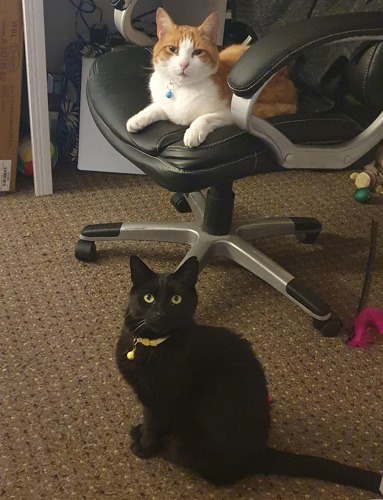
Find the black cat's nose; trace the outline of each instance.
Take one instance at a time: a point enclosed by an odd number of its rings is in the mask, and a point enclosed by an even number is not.
[[[151,322],[153,330],[159,333],[163,333],[168,327],[168,321],[165,312],[160,311],[156,311]]]

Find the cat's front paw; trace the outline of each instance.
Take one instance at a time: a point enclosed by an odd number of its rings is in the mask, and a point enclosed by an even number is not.
[[[156,441],[145,443],[145,440],[142,434],[142,430],[141,426],[137,426],[132,429],[130,433],[132,440],[130,448],[133,453],[138,457],[144,459],[152,457],[158,454],[159,449],[159,445]]]
[[[130,435],[132,442],[130,447],[132,452],[138,457],[143,459],[148,458],[155,456],[158,452],[160,444],[157,438],[148,433],[144,434],[144,427],[141,423],[131,428]]]
[[[208,134],[207,132],[202,129],[195,127],[190,126],[186,131],[183,138],[185,146],[192,148],[199,146],[206,138]]]
[[[137,442],[139,442],[142,436],[142,431],[143,427],[142,424],[139,424],[131,428],[129,433],[132,440],[132,441]]]
[[[136,442],[132,442],[130,448],[131,450],[138,458],[145,459],[153,457],[157,455],[158,449],[157,447],[145,447],[144,449],[140,443]]]
[[[126,124],[127,131],[131,133],[134,133],[139,131],[146,127],[148,123],[148,121],[140,112],[129,119]]]

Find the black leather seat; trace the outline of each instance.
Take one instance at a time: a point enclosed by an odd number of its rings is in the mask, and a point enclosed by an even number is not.
[[[173,203],[179,211],[194,211],[196,223],[172,224],[150,223],[142,225],[123,223],[89,225],[82,230],[76,249],[76,258],[89,262],[95,259],[95,240],[132,239],[170,241],[190,244],[191,248],[185,258],[196,254],[202,268],[213,255],[224,255],[236,261],[274,286],[313,317],[314,324],[325,335],[335,335],[341,327],[340,322],[333,317],[327,304],[300,281],[258,251],[251,243],[258,237],[282,234],[296,234],[301,242],[314,242],[321,229],[321,223],[315,219],[298,217],[263,218],[245,222],[232,222],[234,197],[232,191],[233,181],[249,176],[291,168],[312,168],[345,168],[365,164],[373,158],[374,146],[383,136],[383,129],[379,98],[377,103],[365,93],[368,84],[374,93],[383,75],[382,45],[365,48],[373,55],[360,58],[348,72],[354,95],[343,96],[337,107],[325,113],[301,113],[262,120],[249,116],[243,120],[240,111],[232,109],[238,124],[216,130],[198,148],[190,149],[183,145],[184,127],[165,121],[154,123],[139,133],[129,134],[126,129],[127,119],[150,103],[147,88],[151,55],[150,50],[142,47],[125,47],[100,57],[94,64],[87,85],[88,102],[96,124],[112,146],[167,190],[177,193],[173,198]],[[251,110],[257,92],[272,74],[307,47],[327,41],[369,37],[383,38],[383,14],[375,14],[351,15],[312,19],[309,23],[297,23],[256,42],[235,67],[229,77],[229,83],[234,92],[233,107],[236,99]],[[351,144],[350,155],[342,149]],[[206,198],[200,191],[210,187]]]

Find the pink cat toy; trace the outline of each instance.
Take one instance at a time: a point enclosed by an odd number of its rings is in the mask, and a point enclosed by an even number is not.
[[[354,332],[347,345],[351,347],[366,347],[374,341],[375,333],[383,334],[383,310],[371,307],[367,307],[360,312],[358,316],[354,319]]]

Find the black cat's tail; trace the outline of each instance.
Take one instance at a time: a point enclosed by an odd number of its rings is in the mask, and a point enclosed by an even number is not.
[[[350,466],[344,465],[334,461],[312,456],[296,454],[277,450],[268,447],[263,455],[257,459],[256,468],[256,472],[266,474],[277,474],[295,477],[303,477],[322,480],[335,483],[359,488],[383,495],[383,479],[381,474],[374,472]]]

